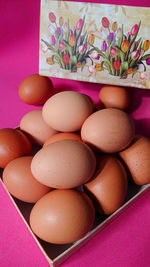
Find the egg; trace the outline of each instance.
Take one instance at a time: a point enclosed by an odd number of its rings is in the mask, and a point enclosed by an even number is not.
[[[146,137],[138,135],[136,135],[131,145],[124,150],[119,153],[119,154],[121,158],[124,162],[134,182],[138,185],[142,185],[150,183],[150,139],[149,139]]]
[[[42,110],[38,109],[40,110],[34,110],[27,113],[23,116],[20,122],[20,129],[27,133],[31,140],[39,145],[43,145],[46,140],[53,135],[57,133],[57,131],[52,128],[48,125],[47,125],[43,119],[42,114]]]
[[[73,188],[81,185],[89,180],[93,174],[95,170],[96,165],[96,161],[95,156],[93,152],[87,145],[82,142],[75,140],[62,140],[50,144],[38,151],[33,158],[31,165],[31,170],[34,177],[40,182],[44,184],[53,188],[65,189],[69,188]]]
[[[106,85],[102,87],[99,93],[99,98],[100,102],[105,106],[103,107],[110,108],[117,108],[122,110],[126,110],[128,108],[130,101],[130,95],[127,89],[123,87],[117,86]]]
[[[108,156],[101,157],[103,156],[97,158],[97,168],[93,178],[89,182],[84,185],[85,189],[94,201],[98,211],[101,213],[108,215],[112,214],[115,211],[122,205],[125,199],[127,191],[127,175],[123,166],[120,162],[116,157]]]
[[[114,153],[122,150],[128,146],[131,142],[133,139],[135,133],[135,129],[133,121],[129,115],[123,111],[113,108],[106,108],[108,109],[103,109],[96,112],[95,112],[88,117],[83,124],[81,130],[81,136],[82,140],[92,147],[94,149],[102,152],[109,153]]]
[[[9,192],[15,197],[20,200],[31,203],[35,203],[36,202],[43,196],[50,191],[52,189],[38,182],[33,176],[31,172],[31,168],[30,167],[32,159],[32,156],[24,156],[15,159],[8,163],[3,172],[3,180],[4,184]]]
[[[0,129],[0,168],[4,168],[10,161],[21,156],[30,154],[31,152],[31,148],[29,140],[18,130],[16,129],[6,128],[2,128],[4,129]]]
[[[25,155],[30,155],[32,150],[31,143],[29,139],[24,132],[23,132],[19,129],[17,127],[16,131],[22,136],[24,143]]]
[[[83,237],[87,233],[88,233],[92,226],[94,222],[95,216],[95,210],[92,202],[88,196],[85,193],[73,190],[54,190],[43,197],[36,203],[31,211],[30,218],[30,225],[32,230],[38,237],[47,242],[58,244],[64,244],[71,243]]]
[[[24,79],[21,83],[19,87],[19,96],[23,102],[24,102],[31,105],[40,105],[45,103],[46,101],[54,92],[53,84],[51,80],[47,77],[41,76],[38,74],[33,74],[28,77]]]
[[[58,133],[54,135],[47,139],[43,146],[43,147],[47,146],[47,145],[57,141],[69,139],[70,140],[77,140],[82,142],[82,140],[79,134],[71,133]]]
[[[88,97],[84,95],[74,91],[64,91],[66,92],[61,92],[54,95],[46,101],[46,102],[43,107],[42,112],[43,118],[46,123],[58,131],[65,132],[72,132],[80,130],[81,127],[84,121],[93,111],[93,105],[92,101],[89,101]]]

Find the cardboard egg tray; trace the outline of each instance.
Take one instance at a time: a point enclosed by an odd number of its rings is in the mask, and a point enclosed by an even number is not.
[[[105,226],[106,226],[111,222],[123,212],[133,203],[139,198],[148,190],[150,189],[150,184],[149,184],[142,186],[138,186],[134,184],[129,184],[128,186],[128,190],[126,198],[124,204],[110,216],[103,216],[97,213],[96,215],[95,222],[92,229],[81,239],[73,243],[65,245],[57,245],[48,243],[41,240],[37,237],[34,234],[31,229],[29,225],[29,218],[30,212],[34,204],[26,203],[15,198],[9,193],[2,181],[2,179],[0,179],[0,184],[1,182],[14,205],[25,224],[28,229],[30,233],[33,237],[39,248],[44,255],[48,262],[51,267],[55,267],[58,266],[74,253],[87,242],[92,238],[99,232],[103,230]]]

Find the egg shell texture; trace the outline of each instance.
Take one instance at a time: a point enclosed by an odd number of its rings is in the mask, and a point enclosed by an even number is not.
[[[23,136],[18,130],[9,128],[2,128],[4,129],[0,129],[0,167],[3,168],[12,160],[19,157],[29,153],[29,155],[31,151],[31,147],[26,147],[26,145],[25,140]],[[30,146],[30,143],[27,144]]]
[[[121,152],[119,154],[122,159],[125,163],[130,173],[132,178],[136,184],[141,185],[147,184],[150,183],[150,139],[149,139],[146,137],[138,135],[136,135],[131,145],[127,148]]]
[[[85,121],[82,126],[81,131],[81,137],[85,143],[91,145],[93,149],[101,151],[107,153],[114,153],[122,150],[130,144],[133,139],[135,133],[135,129],[134,124],[132,120],[127,113],[118,109],[110,108],[106,108],[108,109],[103,109],[96,112],[90,115]]]
[[[117,108],[122,110],[126,110],[128,108],[130,101],[130,95],[127,89],[127,88],[117,86],[113,86],[107,85],[102,87],[99,93],[99,99],[102,104],[107,108]]]
[[[85,96],[84,95],[74,91],[64,91],[66,92],[61,92],[54,95],[46,101],[46,102],[43,107],[42,112],[43,118],[48,125],[57,130],[63,132],[72,132],[80,130],[81,127],[86,118],[93,112],[93,103]]]
[[[52,81],[47,77],[41,76],[38,74],[33,74],[28,77],[24,79],[21,83],[19,87],[19,96],[23,102],[33,105],[40,105],[45,103],[46,101],[54,92]]]
[[[31,165],[32,157],[30,156],[26,156],[24,157],[20,157],[11,161],[7,165],[4,169],[3,174],[3,181],[8,191],[15,197],[20,200],[31,203],[34,203],[51,190],[52,189],[38,182],[33,176],[31,172],[30,165]]]
[[[31,169],[32,173],[37,180],[42,183],[48,186],[61,189],[64,188],[73,188],[79,186],[89,180],[93,174],[96,166],[96,161],[95,156],[93,152],[87,145],[82,142],[75,140],[62,140],[57,142],[50,144],[38,151],[33,158],[31,165]]]
[[[57,133],[57,131],[52,128],[48,125],[47,125],[43,119],[42,114],[42,110],[38,109],[40,110],[34,110],[27,113],[23,116],[20,122],[20,128],[26,133],[27,133],[31,140],[35,143],[40,144],[38,145],[43,145],[43,144],[48,138]]]
[[[95,216],[95,210],[92,202],[89,198],[85,193],[74,190],[54,190],[43,197],[35,204],[31,212],[30,217],[30,224],[31,228],[36,235],[42,239],[48,242],[56,244],[65,244],[73,242],[83,237],[91,228],[94,222]]]
[[[95,202],[98,211],[107,215],[111,214],[119,208],[123,203],[125,199],[127,191],[127,175],[124,168],[120,162],[116,157],[110,156],[99,157],[97,159],[97,167],[96,171],[92,180],[84,185],[86,190],[91,197]]]

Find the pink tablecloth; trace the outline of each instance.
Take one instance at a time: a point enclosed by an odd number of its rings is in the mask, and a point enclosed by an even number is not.
[[[22,116],[29,111],[36,108],[25,104],[18,98],[18,87],[22,80],[30,74],[38,72],[39,26],[40,0],[28,0],[24,1],[14,0],[0,0],[0,128],[7,127],[14,127],[18,125]],[[117,267],[146,267],[150,266],[150,255],[149,251],[150,239],[150,190],[132,205],[128,210],[117,218],[114,222],[110,224],[100,233],[63,264],[64,267]],[[48,266],[48,264],[17,212],[10,200],[3,187],[0,184],[0,266],[3,267],[29,267],[33,266],[44,267]],[[150,136],[150,91],[135,89],[131,89],[134,97],[133,104],[132,116],[135,120],[136,128],[137,132]],[[53,79],[54,84],[57,89],[72,88],[87,93],[96,99],[101,85],[87,83],[64,81],[66,80]],[[111,0],[107,1],[94,1],[99,2],[117,4],[131,5],[150,6],[150,2],[145,0],[141,1],[126,1]]]

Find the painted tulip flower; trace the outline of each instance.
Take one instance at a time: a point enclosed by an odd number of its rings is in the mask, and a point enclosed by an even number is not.
[[[69,55],[68,54],[64,54],[63,59],[64,64],[68,64],[69,62]]]
[[[143,50],[146,51],[149,49],[150,45],[150,41],[149,40],[145,40],[142,47]]]
[[[142,72],[138,75],[140,75],[140,79],[143,80],[145,80],[147,77],[147,73],[146,72]]]
[[[95,35],[94,34],[90,34],[88,41],[89,44],[92,45],[94,44],[95,39]]]
[[[130,45],[128,40],[127,39],[123,40],[123,41],[121,45],[121,49],[125,54],[128,50]]]
[[[107,33],[106,29],[102,28],[100,30],[100,37],[104,40],[108,39],[107,38]]]
[[[136,23],[132,28],[130,32],[130,35],[135,36],[139,28],[139,27]]]
[[[55,46],[56,42],[55,36],[53,34],[50,38],[50,44],[51,46]]]
[[[128,69],[128,74],[132,74],[134,70],[135,69],[132,68]]]
[[[64,20],[62,16],[59,18],[59,24],[61,28],[64,22]]]
[[[82,55],[86,50],[87,48],[86,44],[82,44],[84,45],[79,46],[79,51]]]
[[[108,17],[103,17],[101,23],[102,21],[102,24],[104,28],[108,28],[110,23],[108,19],[106,18]]]
[[[114,38],[114,34],[115,33],[111,32],[109,34],[109,40],[112,42]]]
[[[116,31],[118,27],[118,26],[117,22],[113,22],[112,27],[112,29],[115,33]]]
[[[105,52],[107,49],[107,45],[106,41],[103,41],[102,44],[101,48],[102,52]]]
[[[48,57],[46,60],[47,64],[51,65],[55,64],[54,63],[51,57]]]
[[[46,53],[48,50],[48,48],[46,44],[42,44],[41,49],[43,53]]]
[[[61,27],[57,27],[57,35],[60,36],[61,34]]]
[[[76,29],[77,31],[81,29],[83,22],[84,21],[80,18],[77,23],[76,25]]]
[[[136,60],[140,55],[140,50],[137,50],[131,53],[131,55],[132,59]]]
[[[94,69],[95,69],[94,65],[90,65],[88,68],[88,70],[91,74],[94,73]]]
[[[56,28],[55,24],[51,24],[48,26],[48,30],[52,35],[55,34]]]
[[[117,37],[118,39],[121,35],[122,29],[119,27],[117,30]]]
[[[98,56],[98,52],[96,50],[92,51],[92,53],[90,55],[91,58],[93,59],[97,59]]]
[[[102,71],[102,65],[98,63],[95,65],[96,72],[97,71]]]
[[[63,51],[65,47],[65,46],[64,42],[60,41],[59,40],[58,49],[61,51]]]
[[[113,66],[115,70],[119,70],[120,66],[120,61],[119,60],[115,60]]]
[[[146,59],[146,64],[149,65],[150,65],[150,57]]]
[[[115,47],[111,47],[110,50],[110,55],[113,59],[115,57],[117,53],[117,49]]]
[[[52,23],[56,22],[56,17],[53,12],[50,12],[49,15],[49,19]]]
[[[80,68],[82,65],[81,61],[80,63],[79,61],[76,65],[77,68]]]
[[[69,39],[69,44],[71,47],[75,46],[76,40],[76,38],[74,34],[70,34]]]

